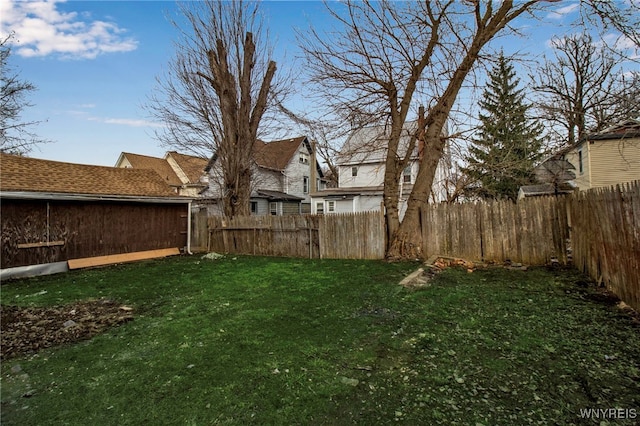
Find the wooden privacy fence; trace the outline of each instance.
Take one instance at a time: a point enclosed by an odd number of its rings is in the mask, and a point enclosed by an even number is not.
[[[536,265],[547,264],[553,257],[563,264],[567,263],[567,243],[569,236],[566,209],[566,199],[562,197],[540,197],[523,200],[516,204],[509,201],[486,202],[480,203],[430,205],[422,211],[421,217],[423,242],[423,250],[426,258],[435,255],[446,255],[476,260],[503,262],[507,260]]]
[[[577,268],[587,273],[599,282],[604,284],[624,301],[636,310],[640,311],[640,180],[629,184],[606,189],[595,189],[576,194],[569,199],[569,212],[572,237],[573,261]]]
[[[446,255],[474,260],[502,262],[506,260],[534,265],[546,265],[554,258],[563,264],[569,263],[569,252],[572,251],[573,261],[577,267],[605,285],[634,309],[640,310],[640,180],[630,184],[613,188],[592,190],[562,197],[539,197],[522,200],[516,204],[507,201],[478,203],[429,205],[421,213],[421,228],[425,258],[435,255]],[[311,216],[257,216],[229,219],[214,217],[208,219],[208,250],[228,253],[319,258],[383,259],[385,252],[385,233],[384,218],[381,212],[366,212],[354,214]]]
[[[380,212],[364,212],[352,214],[326,215],[259,216],[238,217],[234,218],[210,217],[208,221],[209,229],[209,240],[207,246],[209,251],[239,254],[320,258],[365,259],[382,259],[384,255],[384,218]]]

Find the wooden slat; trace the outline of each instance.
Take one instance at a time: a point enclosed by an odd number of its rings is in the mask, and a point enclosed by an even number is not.
[[[99,266],[144,260],[157,258],[181,254],[178,248],[169,248],[167,249],[162,249],[120,254],[68,260],[68,265],[71,270],[76,269]]]
[[[25,243],[17,244],[17,248],[20,249],[33,248],[48,247],[61,246],[65,244],[65,240],[61,240],[57,241],[42,242],[30,243]]]

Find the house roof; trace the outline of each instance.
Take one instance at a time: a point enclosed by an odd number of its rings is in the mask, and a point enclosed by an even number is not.
[[[297,151],[298,147],[305,141],[306,137],[304,136],[284,140],[274,141],[267,143],[260,140],[257,140],[254,146],[254,159],[257,165],[264,168],[282,171],[285,169]]]
[[[123,152],[122,154],[130,163],[133,169],[143,169],[154,170],[168,185],[175,186],[181,186],[182,182],[177,175],[166,159],[131,153]]]
[[[576,167],[564,158],[558,155],[554,155],[541,163],[534,168],[534,173],[538,181],[546,183],[553,182],[559,182],[572,180],[576,177],[574,171]]]
[[[29,192],[73,194],[123,196],[156,197],[176,197],[175,193],[167,183],[153,170],[109,167],[51,161],[12,155],[2,153],[0,157],[0,190],[4,192]]]
[[[588,140],[601,140],[614,139],[633,138],[640,137],[640,120],[630,119],[610,127],[600,132],[586,136]]]
[[[278,191],[266,190],[258,189],[256,192],[258,196],[254,198],[263,197],[271,201],[300,201],[304,199],[293,195]]]
[[[555,195],[556,189],[553,184],[548,183],[546,184],[542,184],[521,186],[519,190],[521,191],[523,196],[527,197],[532,196]],[[571,193],[575,190],[570,184],[566,183],[561,183],[558,185],[557,192],[560,194],[566,194]]]
[[[191,184],[199,183],[201,177],[208,162],[208,160],[203,158],[179,153],[175,151],[169,151],[166,156],[171,156],[182,170]]]
[[[296,153],[300,144],[304,144],[310,153],[312,152],[311,146],[306,136],[300,136],[293,138],[269,142],[265,142],[261,140],[256,140],[253,149],[253,158],[256,164],[260,167],[276,171],[284,171]],[[207,173],[211,169],[217,160],[218,156],[216,151],[207,163],[204,169]],[[317,177],[324,178],[324,173],[316,160]]]
[[[338,197],[360,195],[382,195],[385,187],[381,186],[355,187],[346,187],[330,188],[318,191],[310,194],[311,197]]]

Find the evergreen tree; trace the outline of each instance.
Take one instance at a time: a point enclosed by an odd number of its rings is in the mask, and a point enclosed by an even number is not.
[[[534,183],[533,167],[541,157],[542,139],[542,129],[540,124],[527,116],[531,105],[526,103],[523,89],[518,89],[519,80],[509,60],[501,54],[496,65],[489,75],[490,79],[483,93],[483,98],[480,102],[481,111],[479,117],[481,124],[476,138],[472,141],[466,160],[469,166],[462,170],[476,183],[470,191],[484,198],[508,198],[515,201],[520,186]]]

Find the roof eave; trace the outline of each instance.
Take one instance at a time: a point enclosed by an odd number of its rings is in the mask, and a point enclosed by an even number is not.
[[[45,200],[68,201],[122,201],[146,203],[165,204],[188,203],[194,200],[189,197],[174,197],[152,196],[119,195],[83,194],[58,193],[46,192],[15,191],[1,191],[0,198],[7,199],[30,199]]]

